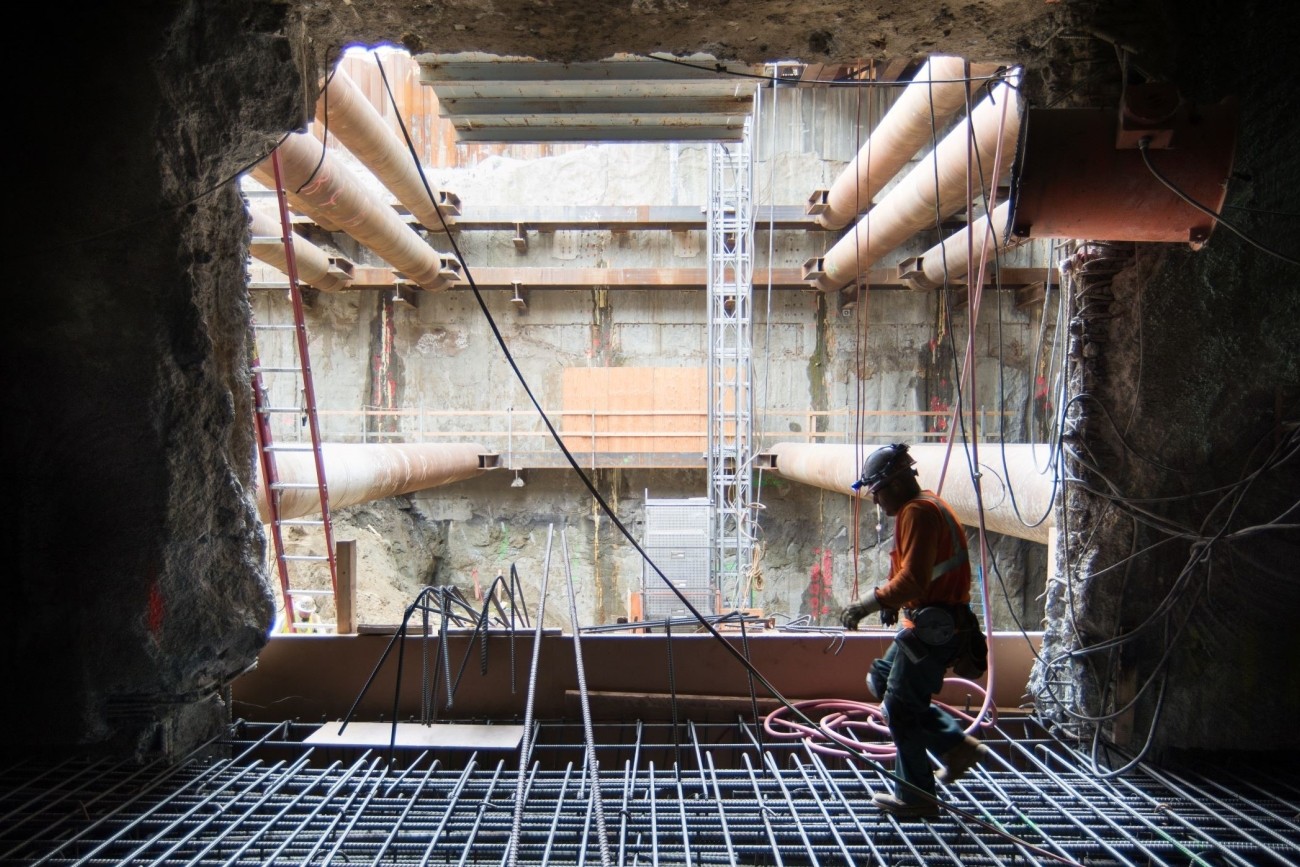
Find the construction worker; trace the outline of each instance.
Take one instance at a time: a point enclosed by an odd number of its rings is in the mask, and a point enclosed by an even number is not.
[[[944,766],[937,778],[947,785],[959,779],[987,753],[987,747],[963,731],[951,714],[932,704],[932,696],[941,690],[945,673],[963,645],[963,630],[980,627],[969,606],[972,580],[966,536],[950,507],[932,492],[921,489],[907,444],[894,444],[877,449],[866,459],[854,491],[865,487],[875,504],[896,519],[888,580],[842,611],[841,622],[847,630],[856,630],[860,621],[878,611],[885,626],[896,626],[901,610],[903,625],[883,657],[873,661],[866,682],[873,695],[880,699],[896,752],[894,793],[874,793],[874,805],[901,818],[926,818],[939,814],[935,780],[927,750],[939,755]]]

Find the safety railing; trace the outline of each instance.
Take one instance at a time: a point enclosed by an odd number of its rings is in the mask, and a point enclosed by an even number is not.
[[[318,410],[323,441],[352,443],[475,442],[500,456],[500,466],[507,469],[562,467],[569,465],[540,416],[533,409],[455,410],[414,407],[403,409]],[[662,468],[704,467],[707,442],[707,417],[704,412],[684,411],[561,409],[547,414],[569,450],[583,467]],[[946,442],[952,413],[941,411],[872,410],[790,410],[759,414],[754,435],[757,452],[776,442],[885,444],[889,442],[936,443]],[[1001,435],[997,411],[981,410],[974,419],[980,442],[996,441]],[[1017,430],[1014,413],[1005,412],[1005,429]],[[971,423],[967,415],[965,422],[969,438]],[[1018,441],[1009,432],[1007,441]]]

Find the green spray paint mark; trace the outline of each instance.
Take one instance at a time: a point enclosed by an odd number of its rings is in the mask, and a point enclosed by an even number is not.
[[[500,524],[501,538],[498,551],[498,571],[500,571],[500,566],[506,561],[509,549],[509,542],[505,524],[502,521]]]

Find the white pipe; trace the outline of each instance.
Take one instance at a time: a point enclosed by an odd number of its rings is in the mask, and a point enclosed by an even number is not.
[[[330,77],[317,102],[317,116],[329,133],[333,135],[389,189],[403,206],[428,230],[443,231],[445,222],[450,227],[459,212],[456,197],[431,185],[427,188],[407,147],[347,74],[340,64]]]
[[[1019,133],[1021,114],[1019,95],[1007,82],[1001,82],[971,113],[965,122],[949,133],[931,153],[914,167],[889,193],[824,255],[818,274],[813,278],[814,288],[825,292],[838,290],[856,281],[859,274],[922,230],[964,208],[973,196],[987,195],[996,179],[1005,177],[1014,160]],[[993,162],[1000,145],[1001,161],[997,166]],[[982,170],[982,178],[973,173]],[[972,174],[968,180],[968,163]]]
[[[303,283],[319,290],[329,292],[347,288],[351,280],[350,275],[332,265],[329,255],[322,249],[291,230],[290,237],[293,248],[298,279]],[[256,258],[287,274],[288,270],[287,255],[284,247],[282,225],[278,216],[274,217],[256,208],[251,208],[249,212],[251,237],[249,252]]]
[[[990,531],[1046,544],[1055,522],[1054,496],[1055,488],[1050,470],[1038,470],[1048,463],[1050,447],[1037,444],[998,445],[989,443],[980,448],[980,488],[984,511],[984,526]],[[865,492],[855,493],[851,487],[859,477],[863,460],[878,447],[830,444],[780,443],[771,447],[762,461],[781,477],[854,496],[870,497]],[[941,490],[940,485],[947,445],[921,444],[908,446],[922,487],[940,493],[964,525],[980,526],[978,502],[965,455],[961,447],[954,447]]]
[[[818,224],[829,229],[841,229],[870,206],[875,196],[931,138],[933,128],[942,129],[950,117],[965,104],[971,83],[967,80],[965,59],[952,56],[935,56],[928,59],[874,129],[853,160],[840,174],[827,192],[824,208],[816,217]]]
[[[972,262],[980,262],[985,256],[985,248],[990,245],[989,259],[995,251],[1001,251],[1016,245],[1021,241],[1009,232],[1010,202],[1003,202],[990,214],[975,219],[973,236],[969,226],[953,234],[918,257],[902,261],[899,266],[899,277],[916,289],[926,290],[944,287],[945,282],[958,282],[969,273]]]
[[[329,443],[321,445],[330,508],[334,509],[401,495],[458,481],[479,475],[495,465],[495,460],[484,460],[489,451],[475,443],[417,444],[349,444]],[[311,451],[275,452],[275,471],[280,483],[316,484],[315,460]],[[313,489],[285,489],[280,493],[279,518],[286,520],[320,513],[319,493]],[[255,462],[255,496],[263,523],[271,520],[259,462]]]
[[[445,271],[442,254],[435,250],[385,202],[381,202],[344,167],[337,162],[316,138],[306,133],[291,133],[278,145],[285,191],[294,190],[304,212],[315,219],[337,225],[350,236],[373,251],[412,282],[429,291],[445,290],[453,281]],[[250,170],[255,178],[270,189],[275,190],[276,182],[269,157]]]

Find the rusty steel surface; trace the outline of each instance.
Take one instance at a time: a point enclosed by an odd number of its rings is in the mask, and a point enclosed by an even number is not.
[[[233,683],[233,711],[241,718],[258,721],[344,719],[379,721],[420,716],[425,673],[419,659],[437,652],[438,637],[409,636],[395,643],[396,623],[384,634],[340,635],[273,635],[253,668]],[[594,717],[616,720],[628,712],[628,694],[637,694],[636,708],[643,719],[670,720],[675,702],[685,702],[703,712],[712,707],[724,718],[734,719],[735,699],[750,700],[751,681],[745,666],[712,635],[675,627],[670,639],[661,631],[641,634],[583,634],[581,640],[586,688]],[[744,640],[751,665],[789,702],[836,698],[871,702],[864,678],[872,660],[885,652],[894,631],[870,627],[850,634],[835,626],[824,631],[750,631]],[[446,643],[453,674],[453,698],[448,709],[445,676],[439,671],[438,716],[445,721],[475,719],[508,720],[522,715],[528,696],[528,671],[535,640],[534,631],[491,630],[485,650],[469,629],[450,631]],[[985,691],[991,690],[994,707],[1015,709],[1023,698],[1041,633],[993,633],[989,637],[991,672],[975,683],[950,678],[937,698],[955,707],[979,706]],[[542,635],[534,700],[536,719],[564,719],[572,712],[573,692],[579,689],[572,634],[547,629]],[[724,633],[736,649],[742,647],[740,632]],[[773,697],[755,685],[765,708]],[[404,660],[399,687],[397,668],[399,649]],[[457,680],[454,676],[468,657],[473,659]],[[489,660],[484,671],[478,660]]]
[[[818,223],[827,228],[840,230],[871,204],[876,194],[887,185],[931,137],[935,128],[943,128],[950,117],[965,104],[972,83],[966,80],[966,62],[960,57],[936,55],[926,61],[862,146],[856,156],[834,181],[827,194],[824,209],[817,216]]]
[[[1187,243],[1197,247],[1208,238],[1216,221],[1183,200],[1153,176],[1138,148],[1117,148],[1118,113],[1108,109],[1029,110],[1026,119],[1025,149],[1013,196],[1013,232],[1024,237]],[[1170,148],[1149,150],[1149,158],[1156,169],[1189,196],[1217,214],[1223,206],[1235,148],[1236,105],[1232,100],[1198,108],[1196,118],[1182,117],[1173,129]]]
[[[303,209],[324,225],[332,224],[375,252],[396,269],[426,290],[439,290],[447,285],[441,254],[434,250],[385,203],[380,201],[356,180],[349,170],[336,162],[313,135],[293,132],[278,147],[283,166],[285,190],[297,190],[294,200],[303,204]],[[269,157],[252,170],[254,177],[266,187],[274,190],[277,182],[271,174]]]
[[[949,458],[947,445],[916,444],[910,446],[922,486],[940,494],[953,509],[959,521],[969,526],[983,526],[992,531],[1046,544],[1055,525],[1053,505],[1055,490],[1053,476],[1038,468],[1048,464],[1049,446],[1024,444],[986,447],[980,454],[980,489],[978,498],[960,449],[954,449]],[[852,484],[858,479],[863,461],[874,447],[834,444],[777,443],[760,456],[760,466],[766,466],[778,476],[853,496]]]
[[[356,444],[322,443],[321,452],[331,508],[340,508],[439,486],[475,476],[486,471],[484,457],[490,451],[477,443]],[[320,501],[315,489],[314,454],[302,451],[284,451],[276,453],[276,466],[279,483],[310,484],[310,488],[290,488],[280,492],[280,519],[302,517],[319,511]],[[264,523],[271,519],[259,467],[254,480],[260,515]]]
[[[439,230],[454,224],[457,208],[448,204],[448,196],[428,181],[417,168],[405,144],[353,82],[345,68],[339,66],[330,77],[316,105],[317,119],[359,160],[383,183],[424,227]]]

